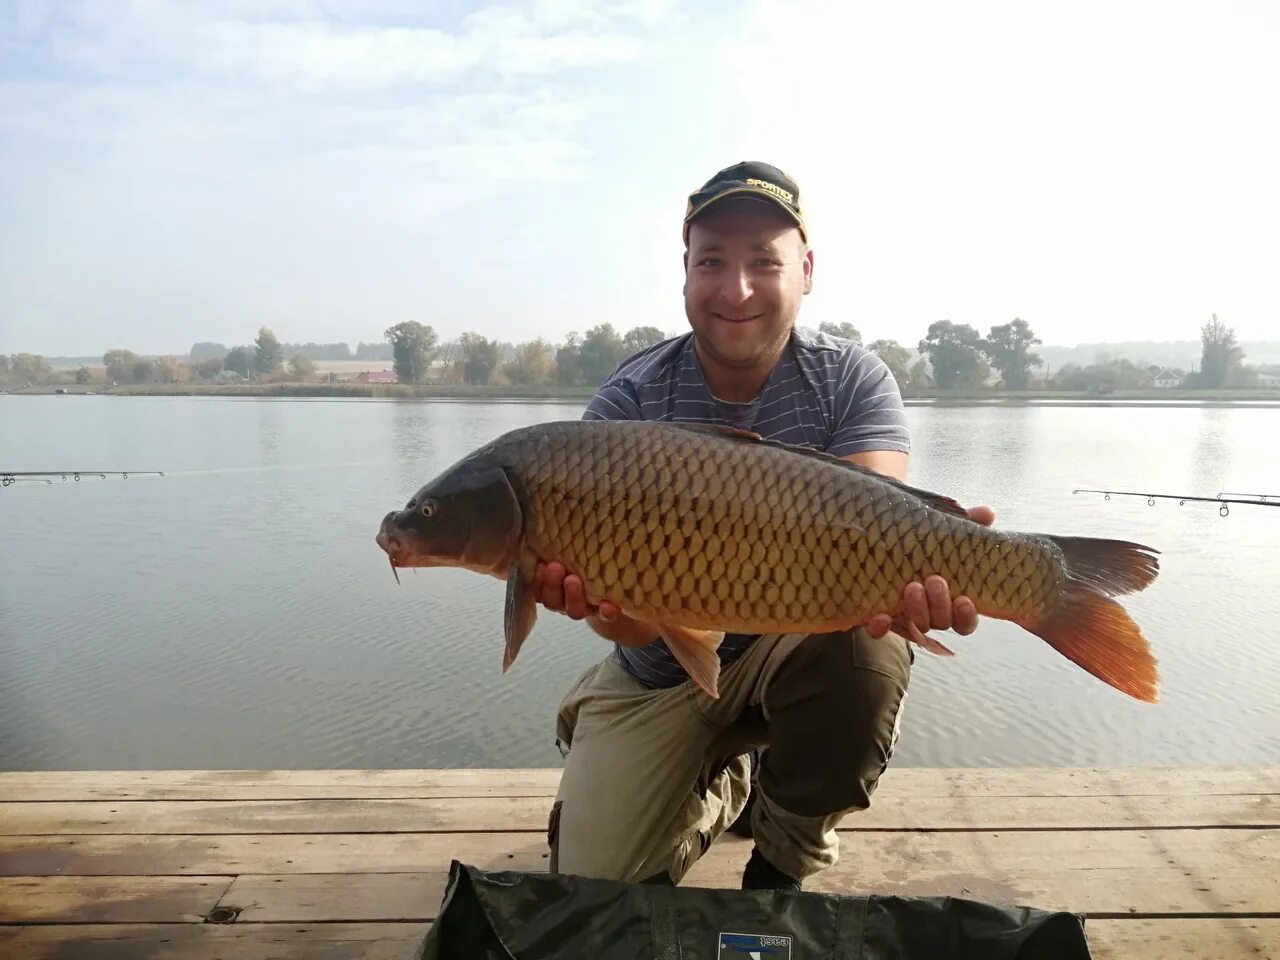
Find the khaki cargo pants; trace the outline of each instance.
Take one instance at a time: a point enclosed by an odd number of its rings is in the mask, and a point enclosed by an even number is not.
[[[913,655],[906,641],[892,633],[876,640],[859,630],[821,635],[763,635],[720,673],[718,701],[687,682],[675,688],[651,689],[625,672],[616,652],[585,672],[564,698],[557,717],[557,738],[569,751],[548,827],[550,871],[625,881],[678,882],[745,808],[750,786],[750,749],[766,744],[750,819],[755,844],[775,868],[800,879],[833,865],[839,852],[835,826],[849,812],[865,809],[896,744]]]

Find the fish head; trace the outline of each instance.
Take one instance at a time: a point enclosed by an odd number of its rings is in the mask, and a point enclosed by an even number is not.
[[[466,459],[421,487],[400,510],[392,510],[383,517],[375,539],[379,547],[387,553],[393,567],[461,567],[502,577],[518,551],[523,521],[519,501],[505,471],[495,464]]]

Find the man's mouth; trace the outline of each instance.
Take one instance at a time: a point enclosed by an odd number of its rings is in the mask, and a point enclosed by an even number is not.
[[[759,319],[760,315],[755,315],[740,317],[727,316],[719,313],[713,313],[713,316],[722,321],[733,324],[744,324]]]

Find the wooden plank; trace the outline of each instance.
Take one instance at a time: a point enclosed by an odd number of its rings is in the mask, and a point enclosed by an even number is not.
[[[28,837],[0,839],[0,876],[53,876],[365,873],[418,872],[426,865],[447,865],[453,858],[487,869],[538,870],[548,857],[544,838],[539,834],[494,832],[471,834],[322,834],[143,836],[119,835],[58,838]],[[1147,869],[1164,869],[1172,860],[1195,874],[1236,870],[1251,874],[1258,865],[1270,867],[1280,876],[1280,830],[1230,830],[1166,831],[1032,831],[960,833],[876,832],[842,834],[843,857],[861,861],[872,880],[883,875],[877,864],[914,857],[911,876],[926,876],[947,864],[958,864],[971,873],[980,870],[973,857],[990,851],[1003,868],[1013,873],[1049,870],[1047,864],[1058,863],[1062,872],[1120,870],[1135,878]],[[738,844],[738,838],[726,836],[712,849]]]
[[[225,877],[209,876],[143,877],[0,877],[0,924],[43,923],[163,923],[200,921],[214,907],[231,882]]]
[[[546,786],[518,784],[463,786],[372,786],[259,784],[249,783],[233,785],[181,784],[104,785],[69,782],[64,784],[25,786],[0,783],[0,803],[33,801],[44,802],[111,801],[123,800],[148,801],[351,799],[407,799],[473,797],[555,797],[555,785]]]
[[[154,960],[351,960],[408,960],[430,927],[430,923],[326,924],[312,926],[293,924],[158,924],[58,925],[0,928],[0,955],[7,960],[122,960],[127,957]]]
[[[1206,919],[1171,918],[1114,920],[1088,919],[1085,924],[1086,935],[1095,960],[1242,960],[1273,960],[1280,957],[1280,918],[1253,919],[1225,918]]]
[[[407,960],[426,933],[429,923],[302,924],[60,925],[0,928],[0,954],[8,960],[119,960],[123,956],[162,960],[304,960]],[[1232,960],[1280,957],[1280,919],[1138,919],[1086,921],[1086,932],[1095,960]]]
[[[830,892],[948,895],[1112,915],[1141,914],[1236,914],[1273,912],[1280,901],[1280,831],[1161,831],[1100,834],[1090,832],[940,833],[867,834],[845,840],[842,860],[812,880],[807,888]],[[396,873],[358,873],[360,862],[340,865],[341,872],[282,875],[243,874],[234,881],[221,904],[246,908],[245,919],[266,922],[416,920],[434,917],[425,905],[438,905],[447,875],[447,860],[422,857]],[[714,846],[686,879],[686,886],[737,887],[750,846],[749,841],[729,837]],[[534,850],[513,848],[512,869],[527,870]],[[466,837],[459,834],[451,855],[471,863]]]
[[[0,837],[0,876],[65,876],[337,873],[342,872],[413,872],[434,864],[447,865],[456,856],[484,869],[536,870],[545,868],[548,857],[544,836],[532,833],[411,834],[321,834],[144,836],[126,835],[63,837]]]
[[[0,835],[106,834],[111,833],[156,834],[405,832],[511,830],[545,831],[550,803],[549,798],[477,797],[391,800],[206,801],[97,801],[4,804]],[[888,829],[1031,829],[1257,826],[1280,826],[1280,795],[1232,795],[1077,797],[1068,802],[1056,797],[877,797],[870,810],[844,820],[843,830]]]
[[[381,799],[460,796],[554,796],[560,774],[558,769],[480,770],[280,771],[24,771],[0,773],[0,801],[144,800],[325,799],[352,798]],[[892,796],[1146,796],[1280,793],[1280,768],[1175,769],[971,768],[891,768],[881,781],[880,793]]]
[[[0,771],[0,801],[111,799],[268,799],[365,797],[370,799],[422,796],[439,796],[498,795],[554,796],[561,774],[557,768],[505,769],[379,770],[200,770],[96,771]]]
[[[554,796],[560,775],[559,769],[255,771],[32,771],[0,772],[0,801],[314,799],[366,798],[383,799],[465,796]],[[891,768],[881,780],[878,796],[901,797],[1000,796],[1177,796],[1239,794],[1280,794],[1280,768],[1223,768],[1219,769],[1135,768],[1098,769],[1088,768]]]

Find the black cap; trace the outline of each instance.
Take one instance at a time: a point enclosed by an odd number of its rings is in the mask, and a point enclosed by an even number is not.
[[[684,233],[687,241],[689,224],[710,206],[718,201],[729,197],[746,195],[761,197],[773,202],[794,220],[807,242],[807,234],[800,203],[799,189],[795,181],[777,167],[758,161],[744,161],[717,172],[700,188],[689,196],[684,221]]]

